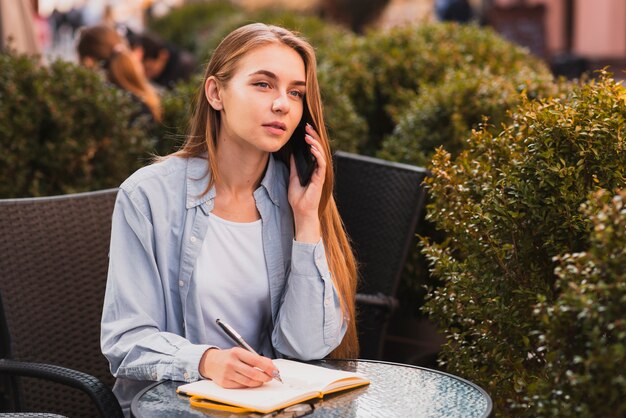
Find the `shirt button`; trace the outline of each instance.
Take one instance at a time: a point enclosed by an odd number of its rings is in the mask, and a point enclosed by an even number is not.
[[[187,380],[189,379],[189,374],[190,373],[186,372],[183,374],[184,379]]]
[[[194,243],[196,242],[196,237],[194,236],[193,235],[190,239],[191,242]]]
[[[328,299],[325,299],[324,305],[326,306],[330,306],[330,299],[326,298]]]
[[[155,372],[152,373],[152,378],[156,380],[157,378],[157,373]]]
[[[180,287],[184,286],[184,281],[180,280],[179,282],[179,286],[182,286]]]

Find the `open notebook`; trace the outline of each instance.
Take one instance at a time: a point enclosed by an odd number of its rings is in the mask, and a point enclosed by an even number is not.
[[[369,384],[371,382],[364,376],[356,373],[331,369],[284,359],[278,359],[273,362],[279,370],[283,383],[273,380],[257,388],[235,389],[226,389],[209,380],[202,380],[179,386],[177,392],[191,396],[190,401],[193,405],[198,406],[235,412],[256,412],[267,413],[314,398],[320,398],[327,394]]]

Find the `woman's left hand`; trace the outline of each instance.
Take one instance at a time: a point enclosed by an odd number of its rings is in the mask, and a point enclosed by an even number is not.
[[[288,193],[288,199],[294,214],[294,218],[296,226],[296,241],[315,243],[319,241],[320,236],[318,211],[324,183],[327,163],[323,152],[318,133],[307,123],[306,128],[305,142],[310,145],[311,152],[316,159],[316,166],[309,182],[306,186],[302,187],[298,177],[293,154],[290,159],[290,177]]]

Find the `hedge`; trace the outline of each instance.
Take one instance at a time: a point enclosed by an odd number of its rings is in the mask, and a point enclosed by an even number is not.
[[[626,378],[622,372],[626,359],[626,263],[626,190],[613,194],[601,189],[593,195],[589,202],[582,205],[581,214],[591,221],[589,245],[583,252],[566,254],[555,258],[556,291],[558,295],[552,303],[541,295],[534,312],[539,318],[543,327],[538,337],[543,349],[548,379],[536,382],[530,389],[530,402],[537,405],[539,415],[550,417],[622,417],[626,415]]]
[[[226,0],[213,0],[215,1],[191,3],[176,7],[164,16],[148,21],[148,30],[157,34],[164,39],[194,54],[199,61],[203,63],[207,56],[202,49],[207,38],[211,37],[214,30],[222,21],[243,11],[240,7]]]
[[[526,68],[514,74],[504,75],[493,74],[488,68],[480,69],[476,68],[472,71],[465,69],[448,71],[441,82],[423,86],[418,94],[410,100],[390,135],[385,136],[377,155],[382,158],[423,166],[428,166],[437,147],[442,147],[456,157],[465,147],[466,140],[474,128],[487,127],[496,133],[501,129],[503,124],[510,122],[510,112],[521,102],[522,98],[532,94],[534,98],[560,95],[565,85],[552,82],[550,75]]]
[[[532,56],[524,49],[507,42],[491,30],[471,25],[445,24],[437,23],[368,32],[367,36],[340,43],[321,66],[327,74],[327,82],[338,87],[352,102],[356,111],[368,124],[368,134],[359,144],[359,152],[397,161],[423,164],[427,161],[404,157],[405,149],[421,149],[425,155],[432,154],[437,139],[431,139],[451,123],[450,112],[456,113],[461,120],[469,122],[467,131],[460,130],[450,142],[462,142],[476,125],[474,116],[478,111],[471,106],[478,100],[474,99],[465,106],[454,103],[455,90],[465,79],[476,85],[481,81],[482,98],[503,105],[492,107],[484,106],[477,110],[496,111],[495,119],[499,119],[515,100],[500,96],[509,92],[524,92],[531,98],[554,95],[552,75],[546,65]],[[426,116],[428,122],[420,132],[412,133],[411,129],[420,123],[409,124],[406,119],[415,118],[420,109],[428,106],[429,95],[436,93],[441,97],[439,105]],[[390,136],[400,124],[409,125],[407,134]],[[442,113],[437,111],[448,105],[454,105]],[[462,87],[467,95],[473,93],[466,87]],[[499,90],[505,83],[505,92]],[[425,147],[422,142],[431,142]]]
[[[39,59],[8,51],[0,53],[0,145],[3,150],[0,154],[0,197],[4,198],[61,194],[116,187],[133,171],[146,163],[155,145],[148,120],[134,117],[141,110],[127,93],[106,83],[94,72],[59,60],[48,66],[40,66]]]
[[[563,254],[579,252],[589,248],[592,221],[578,209],[591,193],[601,188],[614,192],[626,186],[626,107],[622,98],[622,89],[606,72],[598,81],[575,86],[566,97],[534,101],[526,100],[514,111],[512,122],[497,136],[487,129],[478,130],[469,137],[466,149],[453,159],[450,153],[440,149],[435,155],[432,166],[433,177],[428,180],[431,202],[427,215],[447,237],[443,243],[430,243],[424,239],[424,251],[432,263],[432,273],[444,284],[430,293],[425,309],[447,338],[440,361],[445,368],[480,384],[490,393],[501,415],[540,416],[540,402],[547,401],[557,378],[546,365],[552,358],[568,358],[565,348],[555,345],[550,352],[540,336],[547,332],[546,325],[533,308],[539,301],[547,305],[554,304],[564,284],[556,288],[555,258]],[[591,346],[599,343],[590,332],[580,337]],[[572,404],[585,404],[582,390],[571,400]],[[544,390],[533,389],[541,382],[550,382]]]

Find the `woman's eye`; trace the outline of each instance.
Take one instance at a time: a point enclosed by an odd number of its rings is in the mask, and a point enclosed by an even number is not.
[[[270,87],[269,83],[265,82],[255,82],[257,83],[253,83],[253,85],[259,87],[264,88],[268,88]]]
[[[294,96],[299,98],[303,98],[304,97],[304,93],[303,93],[299,91],[295,90],[296,91],[291,91],[290,94]]]

